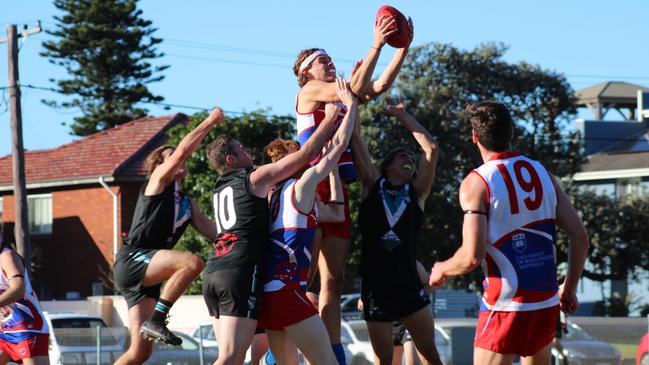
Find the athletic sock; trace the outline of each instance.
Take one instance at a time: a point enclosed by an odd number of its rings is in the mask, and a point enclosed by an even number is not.
[[[342,343],[337,343],[339,344],[333,344],[332,347],[334,353],[339,364],[340,365],[346,365],[346,363],[345,352]]]
[[[159,299],[157,303],[156,304],[154,312],[151,318],[151,321],[162,323],[163,323],[166,318],[167,315],[173,304],[172,302],[167,301],[163,299]]]
[[[266,356],[266,364],[272,365],[276,364],[276,361],[273,354],[272,353],[270,349],[268,349],[268,350],[265,356]]]

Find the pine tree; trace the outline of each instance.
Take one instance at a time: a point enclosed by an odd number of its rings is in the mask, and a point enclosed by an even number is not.
[[[65,67],[71,78],[59,80],[49,79],[56,83],[57,89],[61,94],[72,96],[72,100],[61,102],[43,99],[44,103],[57,108],[80,108],[84,115],[74,118],[71,134],[85,136],[147,115],[147,110],[136,105],[140,103],[163,101],[163,97],[154,95],[149,91],[146,85],[163,79],[161,72],[169,66],[153,66],[147,61],[163,56],[154,47],[163,40],[151,36],[157,29],[151,26],[152,22],[142,18],[142,11],[137,8],[137,0],[54,0],[54,5],[65,14],[53,17],[57,21],[56,30],[47,32],[58,40],[44,42],[45,51],[40,55],[48,57],[51,63]]]

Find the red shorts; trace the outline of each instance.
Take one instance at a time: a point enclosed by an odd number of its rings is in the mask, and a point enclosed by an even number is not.
[[[536,354],[552,341],[556,333],[556,329],[559,313],[559,305],[548,308],[533,311],[503,312],[481,311],[479,317],[477,325],[474,346],[498,353],[505,354],[517,354],[521,356],[530,356]]]
[[[258,327],[268,330],[282,330],[286,327],[300,322],[306,319],[318,314],[317,310],[308,299],[305,292],[301,290],[281,290],[283,291],[267,292],[263,293],[260,309],[260,316],[258,322]]]
[[[7,354],[11,359],[13,361],[19,361],[23,359],[36,357],[39,356],[48,356],[49,334],[38,334],[36,336],[24,341],[15,344],[4,341],[0,341],[0,350]]]
[[[322,229],[323,237],[334,236],[346,239],[351,238],[351,221],[349,205],[349,196],[347,186],[343,184],[344,213],[345,215],[345,221],[338,223],[319,223],[318,227]],[[331,200],[330,195],[331,195],[330,191],[329,180],[325,179],[316,187],[316,192],[319,196],[321,201],[325,204]]]

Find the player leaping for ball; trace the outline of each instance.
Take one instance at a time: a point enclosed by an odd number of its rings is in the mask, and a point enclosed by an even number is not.
[[[462,245],[450,259],[434,264],[430,278],[430,286],[440,286],[450,276],[465,274],[472,271],[482,263],[486,279],[474,345],[474,364],[511,364],[516,354],[521,355],[521,364],[549,364],[551,343],[555,334],[559,308],[566,313],[574,313],[579,305],[576,290],[588,250],[588,235],[577,213],[566,195],[550,173],[538,162],[509,150],[513,131],[513,123],[507,107],[500,103],[485,101],[468,108],[473,129],[472,138],[480,151],[484,164],[468,175],[461,184],[459,197],[464,216]],[[556,222],[570,237],[567,275],[561,287],[557,287],[557,271],[555,261],[555,226]]]
[[[406,29],[399,30],[395,17],[384,16],[378,19],[374,29],[374,40],[365,59],[356,65],[349,82],[351,91],[363,101],[369,100],[387,91],[395,80],[406,56],[413,34],[412,22],[402,22],[407,24]],[[318,229],[322,229],[321,253],[318,264],[320,272],[321,288],[319,303],[320,314],[326,326],[335,352],[340,364],[345,364],[344,353],[340,336],[340,297],[342,293],[344,266],[351,238],[348,193],[344,188],[345,221],[337,224],[320,224]],[[296,102],[296,112],[298,139],[302,146],[318,128],[323,118],[326,103],[340,102],[336,89],[336,69],[331,58],[323,49],[313,48],[300,51],[293,69],[300,87]],[[409,38],[406,46],[397,50],[390,63],[377,81],[370,81],[382,48],[389,37],[399,31],[405,32]],[[345,151],[339,162],[340,175],[343,180],[350,181],[355,180],[356,174],[354,170],[350,151]],[[327,181],[323,181],[318,187],[318,193],[324,203],[330,201],[330,189]],[[343,105],[337,122],[341,121],[345,111]]]
[[[215,317],[214,326],[219,346],[219,357],[216,364],[242,364],[253,337],[257,323],[261,285],[259,268],[262,262],[268,239],[268,193],[275,184],[288,178],[302,168],[319,153],[334,129],[334,119],[328,119],[306,144],[298,151],[279,161],[255,168],[248,149],[231,136],[221,135],[207,146],[207,160],[220,175],[215,184],[213,198],[217,236],[203,276],[203,293],[210,315]]]

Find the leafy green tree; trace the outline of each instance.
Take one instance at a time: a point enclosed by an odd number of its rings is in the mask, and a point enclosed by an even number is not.
[[[458,248],[461,241],[462,216],[458,201],[459,182],[474,168],[482,164],[477,148],[471,141],[471,128],[464,111],[466,105],[488,99],[499,101],[509,106],[516,124],[514,149],[543,162],[552,173],[561,176],[571,176],[583,162],[582,149],[576,132],[568,132],[566,127],[575,112],[573,91],[563,75],[523,62],[512,64],[503,59],[507,48],[501,44],[484,44],[472,50],[461,50],[447,44],[429,44],[411,50],[395,85],[393,95],[405,101],[407,108],[439,141],[440,153],[435,185],[426,204],[425,219],[420,238],[420,257],[427,263],[448,258]],[[382,101],[370,103],[364,112],[362,132],[372,155],[379,160],[387,151],[397,146],[410,146],[417,151],[413,138],[399,123],[381,111]],[[467,288],[481,280],[481,273],[475,271],[473,275],[455,278],[453,284],[459,287]],[[358,210],[355,202],[352,212]],[[359,256],[355,251],[352,260]]]
[[[200,148],[186,161],[188,174],[183,183],[183,191],[194,200],[208,216],[213,217],[212,196],[212,189],[218,176],[217,172],[209,166],[204,148],[218,136],[225,133],[232,135],[251,151],[255,164],[263,164],[263,148],[276,138],[293,138],[295,134],[295,121],[293,117],[287,116],[270,116],[267,111],[256,111],[228,118],[228,120],[215,126],[202,143]],[[209,257],[212,246],[208,240],[190,227],[183,236],[177,245],[177,248],[201,255],[205,260]],[[208,116],[208,112],[201,112],[193,115],[188,125],[179,125],[171,129],[168,133],[170,137],[169,143],[176,146],[184,136]],[[200,280],[193,283],[188,292],[192,294],[201,294],[201,284]]]
[[[64,14],[53,17],[57,21],[56,30],[46,32],[55,37],[56,41],[44,41],[43,46],[46,50],[40,54],[47,57],[51,63],[64,67],[71,78],[59,80],[50,79],[56,86],[59,93],[72,97],[70,101],[58,102],[51,100],[43,100],[46,104],[58,108],[80,108],[83,115],[75,118],[71,128],[74,135],[83,136],[139,118],[146,116],[147,110],[136,105],[143,102],[159,102],[164,98],[152,94],[145,85],[164,79],[161,73],[169,66],[153,66],[148,61],[163,56],[155,48],[162,40],[151,35],[157,30],[151,26],[153,22],[142,19],[142,11],[137,8],[137,0],[54,0],[54,5]]]
[[[649,244],[647,240],[649,233],[649,202],[649,198],[626,199],[618,200],[605,195],[599,195],[582,187],[567,183],[567,192],[570,196],[574,205],[590,235],[590,252],[588,258],[589,262],[584,271],[583,276],[595,281],[636,279],[640,270],[649,270]],[[559,258],[562,262],[566,260],[565,254],[568,241],[564,234],[560,234],[557,241],[560,246],[565,248]]]

